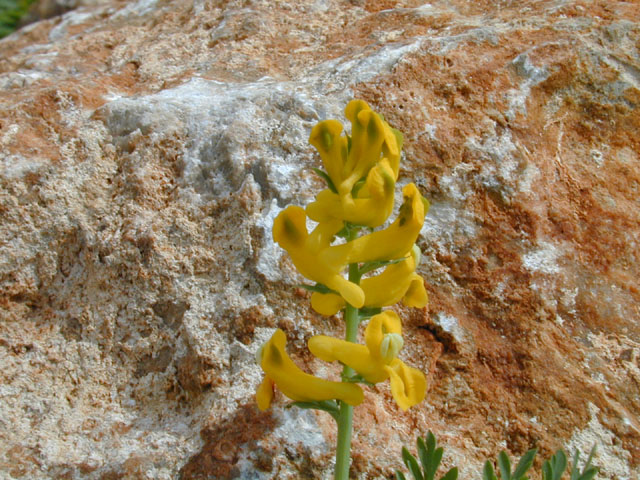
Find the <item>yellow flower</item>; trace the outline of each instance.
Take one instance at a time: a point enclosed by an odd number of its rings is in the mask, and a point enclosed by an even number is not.
[[[301,402],[318,401],[337,399],[345,402],[350,405],[356,406],[363,401],[363,393],[360,387],[352,383],[334,382],[318,378],[304,372],[297,367],[286,353],[286,337],[283,331],[278,328],[269,341],[265,343],[258,353],[260,365],[265,373],[265,378],[257,389],[256,398],[259,409],[263,411],[269,408],[273,397],[273,388],[275,384],[282,393],[292,400]]]
[[[325,361],[338,361],[352,368],[368,382],[375,383],[390,379],[391,391],[394,399],[401,409],[405,410],[419,403],[424,399],[426,392],[426,380],[424,374],[418,370],[408,366],[398,359],[397,355],[403,344],[401,333],[401,323],[399,318],[393,311],[386,311],[371,318],[365,332],[365,345],[358,344],[322,335],[312,337],[308,343],[310,351],[319,358]]]
[[[419,192],[415,184],[411,183],[403,188],[404,200],[397,219],[387,228],[358,238],[350,242],[325,249],[320,254],[327,266],[337,266],[363,262],[399,259],[407,254],[415,242],[421,230],[429,203]]]
[[[415,271],[420,259],[420,249],[414,244],[410,254],[403,262],[388,265],[381,274],[362,280],[360,285],[365,293],[365,307],[381,307],[393,305],[402,300],[406,306],[420,308],[426,306],[428,299],[423,280]]]
[[[307,206],[306,210],[308,217],[317,222],[327,222],[337,219],[346,221],[358,225],[364,225],[373,228],[383,224],[392,212],[394,200],[395,177],[387,159],[383,159],[377,165],[370,169],[364,184],[354,199],[350,194],[342,197],[328,189],[324,190],[317,195],[316,200]]]
[[[330,178],[336,187],[342,183],[343,177],[343,170],[347,160],[348,150],[348,138],[340,135],[343,128],[341,123],[336,120],[324,120],[315,125],[310,134],[309,143],[317,149],[321,157],[324,166]]]
[[[364,307],[382,307],[394,305],[401,300],[407,307],[422,308],[428,304],[428,296],[424,284],[424,279],[414,272],[420,260],[420,249],[414,244],[410,255],[401,262],[389,265],[381,274],[364,279],[360,284],[365,296]],[[346,306],[341,296],[331,293],[325,293],[313,292],[311,299],[312,308],[320,314],[330,316],[335,314]]]
[[[297,270],[306,278],[325,285],[331,289],[337,291],[347,301],[356,308],[362,307],[364,300],[364,293],[360,287],[354,283],[350,282],[341,275],[341,271],[346,264],[335,264],[331,265],[321,260],[322,252],[328,249],[333,236],[342,228],[343,222],[339,220],[321,223],[309,234],[306,227],[306,215],[304,210],[297,206],[289,206],[276,217],[273,228],[273,239],[284,249],[288,252]]]
[[[396,139],[390,128],[379,115],[372,111],[367,103],[361,100],[352,100],[345,109],[345,116],[352,122],[351,143],[346,163],[343,169],[343,181],[335,186],[341,196],[350,194],[355,183],[366,175],[369,169],[373,167],[381,159],[383,143],[388,143],[390,149],[397,150]]]
[[[347,197],[351,196],[354,185],[368,174],[369,170],[375,166],[382,158],[386,158],[393,174],[393,181],[397,180],[402,143],[402,133],[392,128],[362,100],[352,100],[345,109],[345,115],[352,124],[351,137],[341,136],[342,126],[337,120],[326,120],[318,123],[312,130],[309,141],[318,151],[328,174],[337,190],[342,202]]]

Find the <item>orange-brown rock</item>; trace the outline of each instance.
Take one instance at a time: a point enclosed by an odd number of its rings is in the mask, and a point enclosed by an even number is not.
[[[399,309],[407,335],[402,359],[427,373],[430,385],[426,402],[406,413],[397,410],[386,385],[366,390],[364,404],[355,411],[353,478],[389,478],[400,465],[400,448],[432,429],[445,447],[444,464],[460,466],[462,479],[477,478],[483,461],[504,449],[516,457],[535,445],[545,457],[559,448],[588,450],[597,442],[600,478],[630,480],[640,476],[640,62],[640,4],[624,0],[456,1],[371,0],[78,1],[71,12],[28,25],[0,42],[0,473],[9,478],[182,478],[329,479],[335,438],[334,422],[327,414],[285,409],[280,396],[270,412],[258,412],[252,394],[261,377],[253,354],[277,326],[287,332],[292,355],[301,367],[329,377],[338,373],[307,354],[304,341],[318,332],[341,334],[341,320],[314,315],[289,259],[271,242],[271,222],[284,205],[308,203],[322,186],[311,169],[320,163],[306,139],[319,119],[339,118],[349,98],[363,98],[406,136],[400,184],[415,181],[432,204],[419,242],[424,256],[419,271],[429,283],[429,311]]]

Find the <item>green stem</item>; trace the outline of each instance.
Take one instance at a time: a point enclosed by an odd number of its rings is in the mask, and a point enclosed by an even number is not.
[[[338,426],[338,437],[336,455],[335,480],[348,480],[349,476],[351,440],[352,430],[353,407],[344,402],[340,401],[340,408],[337,422]],[[354,343],[357,341],[357,337],[359,321],[358,309],[347,303],[344,315],[346,329],[345,340]],[[349,281],[359,284],[360,276],[357,263],[349,265]],[[352,376],[356,373],[352,368],[345,365],[343,369],[342,376],[343,380]]]

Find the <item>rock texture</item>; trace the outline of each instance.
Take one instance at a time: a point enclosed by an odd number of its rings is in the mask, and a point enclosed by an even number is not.
[[[404,414],[392,403],[388,387],[371,388],[356,413],[353,478],[390,478],[403,446],[431,428],[446,447],[444,464],[461,466],[461,478],[478,478],[482,462],[504,449],[517,456],[535,444],[545,456],[560,448],[588,450],[596,442],[603,479],[636,479],[640,474],[640,139],[640,5],[624,0],[454,1],[372,0],[114,1],[77,3],[78,9],[28,26],[0,42],[0,466],[3,478],[267,479],[330,478],[335,429],[327,415],[276,408],[262,415],[251,398],[261,375],[252,357],[276,326],[288,332],[292,357],[303,367],[329,376],[336,373],[310,357],[303,346],[310,335],[328,330],[340,334],[342,322],[314,315],[289,261],[273,244],[269,230],[274,216],[289,203],[307,204],[322,185],[310,169],[320,164],[306,140],[318,119],[339,118],[349,98],[364,98],[406,135],[401,182],[416,181],[432,205],[420,242],[425,257],[419,271],[429,283],[429,311],[400,310],[408,334],[403,359],[427,373],[431,388],[423,405]]]

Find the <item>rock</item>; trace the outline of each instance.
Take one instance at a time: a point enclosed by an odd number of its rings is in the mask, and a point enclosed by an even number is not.
[[[321,119],[338,118],[349,98],[364,98],[406,135],[400,184],[415,181],[432,204],[419,244],[424,254],[419,271],[429,283],[429,311],[399,308],[408,337],[401,357],[427,373],[430,386],[426,402],[404,414],[397,409],[385,384],[366,390],[365,404],[357,409],[352,472],[355,478],[389,478],[400,465],[400,449],[431,429],[445,447],[444,464],[460,466],[462,478],[477,478],[483,462],[504,448],[517,457],[534,445],[547,457],[558,448],[589,450],[597,442],[601,479],[633,479],[640,474],[639,184],[640,76],[638,6],[624,1],[509,2],[321,1],[114,1],[74,3],[75,10],[31,24],[1,41],[0,69],[0,439],[0,472],[14,478],[329,478],[336,428],[327,414],[283,409],[284,398],[265,414],[255,409],[253,393],[262,375],[252,355],[277,327],[287,331],[291,356],[308,371],[332,377],[338,370],[314,359],[304,347],[309,336],[323,331],[340,335],[341,321],[321,318],[310,310],[308,294],[293,287],[302,280],[270,237],[273,218],[288,204],[306,205],[323,186],[311,169],[320,163],[307,141],[312,126]]]

